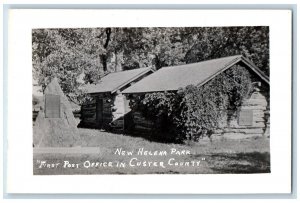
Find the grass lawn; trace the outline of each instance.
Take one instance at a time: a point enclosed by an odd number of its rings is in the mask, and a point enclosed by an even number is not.
[[[212,141],[206,140],[202,140],[198,143],[192,143],[187,145],[152,142],[146,139],[139,137],[134,137],[127,135],[109,133],[98,130],[84,129],[79,129],[81,136],[80,147],[99,147],[99,153],[87,154],[61,154],[57,153],[41,154],[34,154],[33,159],[33,170],[35,175],[64,174],[156,174],[160,173],[179,174],[237,173],[270,173],[270,153],[269,138],[262,137],[239,140],[217,139]]]

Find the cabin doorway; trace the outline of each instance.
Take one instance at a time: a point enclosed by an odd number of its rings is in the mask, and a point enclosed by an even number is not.
[[[96,104],[96,118],[97,126],[100,128],[104,127],[103,126],[103,100],[102,98],[98,98]]]

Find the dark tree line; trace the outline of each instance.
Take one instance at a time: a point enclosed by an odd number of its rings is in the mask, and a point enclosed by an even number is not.
[[[60,83],[67,96],[74,101],[80,103],[82,100],[80,86],[86,83],[97,83],[106,72],[111,72],[146,67],[151,67],[158,70],[162,67],[195,62],[238,54],[242,54],[254,62],[265,74],[269,75],[269,27],[198,27],[158,28],[154,27],[152,28],[90,28],[68,29],[34,29],[32,33],[32,44],[33,76],[43,87],[50,82],[51,78],[55,76],[59,78]]]

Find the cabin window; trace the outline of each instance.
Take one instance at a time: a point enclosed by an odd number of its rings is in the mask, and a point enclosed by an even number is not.
[[[45,97],[45,118],[60,118],[60,96],[58,95],[50,94],[46,94]]]
[[[252,126],[253,124],[253,111],[251,110],[241,110],[239,116],[239,125],[244,126]]]

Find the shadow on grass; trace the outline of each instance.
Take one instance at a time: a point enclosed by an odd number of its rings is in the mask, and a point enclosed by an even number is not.
[[[239,174],[258,173],[269,173],[271,172],[270,167],[270,154],[267,152],[262,153],[258,152],[253,152],[249,153],[236,153],[214,154],[210,155],[206,158],[209,163],[211,169],[217,173],[235,173]]]
[[[183,144],[184,142],[180,140],[177,140],[172,137],[173,136],[166,133],[161,133],[153,132],[148,133],[138,132],[135,133],[131,132],[126,132],[126,133],[122,135],[132,137],[137,137],[142,138],[150,142],[153,142],[167,144]]]

